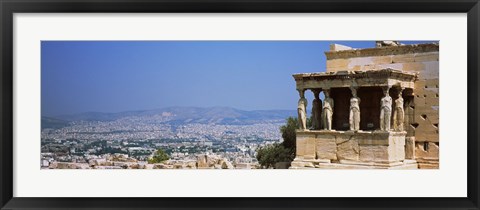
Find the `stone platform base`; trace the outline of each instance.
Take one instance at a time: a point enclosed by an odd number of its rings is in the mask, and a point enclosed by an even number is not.
[[[418,159],[417,160],[418,164],[420,169],[439,169],[439,163],[438,159],[434,160],[420,158]]]
[[[387,163],[369,162],[347,161],[346,160],[335,163],[332,163],[328,160],[320,160],[294,160],[291,164],[290,169],[418,169],[418,163],[414,160],[406,160],[397,162]]]

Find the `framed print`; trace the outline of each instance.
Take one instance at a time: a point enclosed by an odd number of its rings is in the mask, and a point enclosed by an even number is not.
[[[41,1],[2,1],[2,45],[1,178],[1,209],[118,209],[261,209],[284,208],[291,209],[426,208],[478,209],[478,1],[427,1],[400,2],[342,1],[338,2],[314,1],[303,2],[283,1],[98,1]]]

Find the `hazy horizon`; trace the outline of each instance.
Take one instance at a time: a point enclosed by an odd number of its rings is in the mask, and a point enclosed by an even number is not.
[[[173,108],[198,108],[202,109],[223,108],[229,108],[242,111],[296,111],[296,106],[291,109],[254,109],[250,110],[246,109],[240,109],[235,107],[221,106],[210,106],[206,107],[196,106],[168,106],[166,107],[162,107],[149,109],[145,109],[127,110],[111,112],[107,111],[88,111],[69,113],[65,113],[54,115],[44,115],[42,112],[42,117],[52,117],[52,118],[60,116],[71,115],[81,114],[90,113],[97,113],[114,114],[128,112],[129,112],[152,111]],[[307,109],[307,113],[310,113],[309,109],[308,111]]]
[[[113,113],[160,109],[168,107],[229,107],[241,110],[295,110],[298,96],[292,74],[306,72],[324,72],[326,68],[326,60],[324,52],[329,50],[329,45],[334,43],[346,45],[355,48],[370,48],[375,46],[375,41],[41,41],[41,116],[55,116],[90,112]],[[407,44],[426,43],[432,41],[400,41]],[[306,97],[310,103],[313,97],[313,93],[307,92]]]

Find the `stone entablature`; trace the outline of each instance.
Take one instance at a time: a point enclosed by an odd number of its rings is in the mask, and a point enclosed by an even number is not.
[[[385,69],[364,71],[342,71],[332,72],[308,73],[294,74],[293,76],[296,82],[297,90],[314,89],[324,89],[345,87],[349,88],[353,86],[360,87],[386,87],[399,86],[403,88],[414,88],[414,83],[417,79],[417,73],[413,72],[405,72],[389,68]]]
[[[430,43],[428,44],[407,45],[395,46],[379,47],[375,48],[355,49],[348,49],[344,50],[324,52],[328,60],[335,59],[342,59],[358,57],[384,56],[391,55],[414,54],[418,53],[439,52],[439,43]]]

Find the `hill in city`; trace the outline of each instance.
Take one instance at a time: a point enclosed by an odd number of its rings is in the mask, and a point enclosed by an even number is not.
[[[57,129],[60,128],[65,127],[69,125],[69,121],[67,121],[50,117],[42,117],[41,120],[41,125],[42,129],[47,128]]]
[[[164,123],[173,124],[202,123],[206,124],[210,123],[221,124],[231,124],[238,125],[259,123],[276,121],[283,122],[287,117],[296,115],[295,110],[259,110],[249,111],[241,110],[229,107],[210,107],[206,108],[194,107],[167,107],[169,108],[164,108],[152,110],[130,111],[114,113],[90,112],[76,114],[55,116],[51,117],[42,117],[42,128],[58,128],[64,126],[69,122],[76,121],[112,121],[121,119],[134,117],[139,118],[143,118],[151,120],[152,116],[160,122]]]

